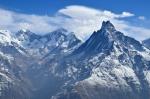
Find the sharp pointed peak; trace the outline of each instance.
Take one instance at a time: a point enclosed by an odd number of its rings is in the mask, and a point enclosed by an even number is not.
[[[32,35],[36,35],[36,34],[27,29],[20,29],[16,34],[17,36],[24,35],[28,35],[28,36]]]
[[[102,24],[102,29],[115,30],[115,28],[113,24],[109,21],[103,21]]]
[[[26,29],[20,29],[19,32],[32,32],[30,30]]]

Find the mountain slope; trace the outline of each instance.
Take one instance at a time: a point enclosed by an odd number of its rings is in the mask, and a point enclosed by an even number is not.
[[[28,79],[26,78],[24,74],[24,70],[27,66],[26,62],[27,54],[25,50],[19,45],[18,41],[10,31],[6,30],[0,30],[0,99],[14,99],[12,98],[18,99],[23,98],[21,99],[26,99],[31,96],[31,89],[29,87]]]
[[[57,60],[59,60],[64,59],[62,58],[70,53],[80,45],[81,41],[72,33],[71,33],[64,29],[59,29],[57,30],[52,32],[45,35],[40,35],[34,34],[28,31],[26,31],[30,33],[22,33],[21,32],[21,36],[23,34],[23,38],[24,38],[26,34],[28,34],[29,35],[25,37],[28,39],[19,40],[22,45],[24,44],[28,46],[23,46],[23,48],[27,50],[31,56],[33,61],[35,58],[35,61],[34,62],[30,62],[32,63],[26,71],[26,73],[28,76],[33,85],[34,91],[34,98],[37,99],[37,98],[42,99],[46,99],[50,98],[50,96],[54,95],[55,92],[56,94],[56,90],[59,89],[56,83],[59,82],[57,83],[61,82],[61,79],[58,78],[52,75],[51,76],[50,70],[55,67],[56,61]],[[34,35],[36,35],[36,37],[30,36],[31,34]],[[19,34],[18,37],[16,38],[20,38]],[[40,83],[39,81],[40,78]],[[20,34],[20,32],[18,33]],[[54,66],[51,66],[52,65]],[[52,84],[49,84],[50,83]]]
[[[59,71],[59,74],[69,78],[69,79],[70,80],[66,82],[72,82],[70,83],[65,84],[67,88],[64,87],[64,91],[63,91],[59,93],[51,99],[64,99],[68,97],[70,98],[68,99],[112,99],[112,97],[115,99],[150,99],[150,78],[149,80],[150,74],[150,51],[137,41],[134,39],[127,36],[125,36],[120,32],[116,30],[112,24],[108,20],[107,22],[103,22],[102,27],[101,29],[96,32],[93,33],[91,37],[76,50],[71,55],[66,61],[65,59],[66,64],[64,64],[65,69]],[[58,65],[58,68],[60,68],[60,65]],[[68,86],[73,86],[69,88]]]
[[[28,30],[19,30],[16,34],[12,35],[9,31],[0,30],[0,94],[0,98],[5,99],[46,99],[113,99],[150,99],[150,50],[143,45],[138,41],[130,37],[126,36],[122,33],[116,30],[111,22],[107,21],[102,23],[101,29],[93,33],[88,40],[83,43],[73,34],[64,29],[59,29],[53,32],[49,33],[45,35],[40,35],[33,33]]]
[[[14,57],[11,56],[0,52],[0,99],[21,99],[19,98],[24,99],[26,99],[30,97],[31,96],[32,96],[30,92],[31,92],[31,90],[28,85],[28,81],[24,75],[23,74],[23,73],[22,69],[15,63]]]
[[[16,36],[18,38],[19,42],[23,48],[27,50],[30,55],[37,57],[37,56],[41,58],[43,58],[40,56],[45,56],[50,53],[54,53],[53,51],[55,50],[55,53],[59,52],[66,52],[70,50],[77,44],[81,42],[80,40],[76,38],[76,36],[72,33],[71,33],[64,29],[59,29],[57,30],[52,32],[45,35],[40,35],[33,33],[28,30],[24,31],[22,30],[17,33]]]
[[[65,55],[73,51],[81,42],[73,33],[69,33],[66,29],[60,29],[45,35],[40,35],[33,33],[28,30],[21,30],[14,34],[7,30],[0,30],[0,81],[0,98],[3,99],[14,99],[12,98],[19,99],[17,98],[26,99],[33,98],[34,91],[40,87],[37,87],[37,86],[41,86],[43,87],[46,85],[40,85],[40,83],[36,86],[36,89],[34,86],[34,80],[32,79],[37,75],[32,75],[32,71],[33,73],[34,74],[34,70],[42,68],[45,68],[41,65],[40,65],[42,61],[45,62],[50,60],[48,59],[55,57]],[[35,82],[39,82],[40,81],[38,80],[43,78],[46,79],[42,75],[37,74],[40,78]],[[44,80],[42,81],[47,83],[49,83]]]

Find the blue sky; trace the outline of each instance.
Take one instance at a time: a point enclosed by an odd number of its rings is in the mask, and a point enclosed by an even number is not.
[[[65,28],[69,30],[70,31],[75,32],[76,35],[83,40],[89,37],[93,31],[95,31],[99,29],[103,20],[109,20],[115,25],[117,29],[123,32],[127,35],[131,36],[139,40],[142,40],[147,38],[150,37],[150,15],[149,11],[150,7],[149,8],[150,1],[148,0],[0,0],[0,29],[7,29],[13,32],[15,32],[18,30],[23,28],[28,29],[36,33],[42,34],[47,33],[59,28]]]
[[[32,14],[30,13],[39,14],[53,14],[58,10],[64,8],[65,6],[74,5],[82,5],[92,7],[98,9],[110,10],[116,13],[119,13],[123,11],[128,11],[134,13],[139,16],[142,15],[149,18],[150,16],[149,10],[150,0],[0,0],[0,7],[13,10],[15,11],[24,12],[22,13],[27,13]]]

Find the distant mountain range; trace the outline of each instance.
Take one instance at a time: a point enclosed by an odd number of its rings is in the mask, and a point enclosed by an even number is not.
[[[150,39],[145,40],[141,43],[133,38],[126,36],[122,33],[116,30],[113,24],[109,21],[104,21],[100,30],[96,31],[84,42],[78,39],[74,34],[69,32],[65,29],[59,29],[53,32],[49,33],[45,35],[39,35],[23,29],[14,34],[7,30],[0,30],[0,99],[150,99]]]

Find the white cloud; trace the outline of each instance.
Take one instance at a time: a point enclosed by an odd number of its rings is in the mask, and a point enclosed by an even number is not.
[[[119,21],[121,20],[117,21],[119,20],[113,20],[114,22],[114,26],[115,24],[116,29],[122,32],[126,35],[130,36],[136,39],[141,41],[146,39],[149,38],[150,38],[150,29],[149,29],[142,27],[133,26],[133,25],[125,21]]]
[[[138,19],[143,20],[147,19],[143,16],[139,16]]]
[[[135,15],[129,12],[123,12],[120,14],[116,14],[110,11],[104,10],[105,11],[95,9],[82,6],[71,6],[67,7],[58,11],[58,12],[68,16],[72,18],[67,18],[69,19],[64,21],[66,22],[62,22],[67,26],[63,26],[66,27],[68,29],[73,31],[81,38],[89,37],[94,30],[96,30],[100,29],[102,21],[105,20],[109,20],[115,25],[116,29],[117,29],[125,33],[126,35],[131,36],[139,40],[142,40],[148,37],[150,37],[150,29],[147,29],[143,27],[138,27],[134,26],[128,22],[123,20],[123,18],[127,17],[131,17],[135,16]]]
[[[0,29],[8,29],[12,31],[17,31],[20,29],[25,28],[23,29],[28,29],[36,33],[47,33],[52,31],[60,27],[68,29],[70,31],[75,32],[75,33],[79,38],[84,39],[85,39],[90,36],[93,32],[94,31],[100,29],[102,21],[105,20],[109,20],[115,25],[118,30],[122,31],[128,35],[134,37],[139,40],[145,39],[146,37],[150,37],[150,30],[143,27],[136,27],[131,25],[133,24],[128,24],[130,23],[126,21],[125,22],[123,18],[127,17],[131,17],[135,15],[129,12],[122,12],[121,14],[117,14],[110,11],[104,10],[99,10],[83,6],[74,5],[72,6],[68,6],[65,8],[61,9],[57,12],[56,12],[55,16],[51,16],[45,15],[46,16],[34,15],[30,15],[18,13],[12,11],[8,11],[3,9],[0,9]]]
[[[10,11],[4,10],[5,9],[0,9],[0,29],[8,29],[14,32],[15,32],[23,28],[26,29],[28,29],[34,32],[39,33],[44,33],[50,31],[55,30],[57,26],[51,25],[50,22],[50,17],[45,15],[46,16],[31,15],[23,14]]]
[[[129,12],[122,12],[121,17],[131,17],[135,15]]]
[[[120,18],[131,17],[135,15],[129,12],[122,12],[121,14],[117,14],[113,13],[110,11],[103,11],[105,12],[101,11],[102,13],[102,15],[104,15],[110,18]]]
[[[111,21],[116,20],[121,18],[130,17],[134,16],[135,15],[128,12],[123,12],[120,14],[116,14],[110,11],[104,10],[104,11],[91,8],[83,6],[73,5],[74,6],[69,6],[65,8],[58,11],[58,13],[66,16],[69,16],[69,18],[65,18],[65,20],[61,23],[63,23],[62,25],[66,28],[76,33],[81,39],[86,39],[84,38],[89,37],[90,34],[93,33],[94,30],[96,30],[100,29],[102,21],[105,20],[103,21],[109,20]]]

